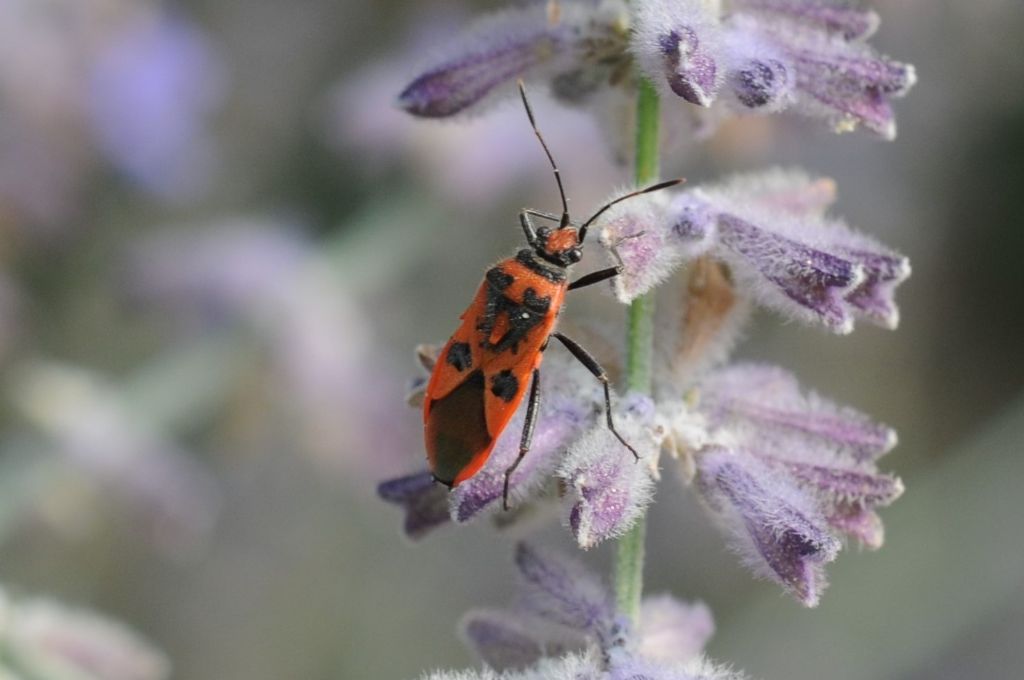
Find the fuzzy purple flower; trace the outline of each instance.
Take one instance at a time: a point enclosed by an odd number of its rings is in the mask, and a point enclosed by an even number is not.
[[[382,500],[401,506],[405,513],[403,531],[411,540],[418,540],[435,528],[448,522],[450,518],[448,507],[448,493],[444,487],[436,483],[429,472],[421,472],[389,480],[380,484],[377,491]]]
[[[718,101],[730,112],[772,112],[790,108],[801,114],[826,119],[838,132],[861,126],[889,140],[895,136],[895,120],[889,99],[906,94],[915,81],[914,67],[883,57],[862,42],[877,28],[877,15],[843,3],[826,3],[819,0],[753,0],[730,3],[722,14],[712,14],[708,3],[692,0],[655,0],[643,4],[637,14],[632,49],[642,70],[652,80],[689,102],[707,107]]]
[[[624,52],[626,29],[626,6],[618,0],[606,0],[596,4],[587,0],[572,0],[558,4],[558,11],[539,3],[508,9],[484,18],[448,47],[448,51],[408,85],[399,96],[399,105],[408,112],[421,117],[438,118],[457,114],[488,99],[495,92],[511,93],[514,81],[521,77],[545,80],[552,84],[554,91],[568,99],[578,99],[594,87],[609,66],[609,59]]]
[[[795,378],[781,368],[759,364],[735,364],[708,375],[700,384],[700,410],[705,416],[711,429],[728,429],[732,436],[745,444],[770,445],[773,449],[794,451],[814,447],[832,452],[835,458],[842,458],[857,464],[871,463],[896,445],[896,433],[889,427],[876,423],[867,416],[847,407],[840,407],[813,393],[803,394]]]
[[[573,499],[568,515],[568,524],[581,547],[586,549],[608,539],[620,536],[631,527],[652,497],[660,440],[653,432],[655,409],[653,402],[644,395],[632,394],[627,397],[618,413],[617,430],[636,450],[641,459],[635,460],[603,422],[594,426],[571,446],[558,471]]]
[[[813,394],[802,394],[794,378],[780,369],[768,366],[739,364],[714,372],[701,382],[698,411],[705,416],[711,443],[695,453],[698,487],[710,510],[732,537],[734,547],[755,573],[775,580],[806,605],[815,606],[825,585],[823,567],[838,553],[840,535],[851,536],[870,549],[877,549],[883,542],[883,528],[875,510],[896,500],[904,490],[900,479],[877,472],[875,460],[895,445],[895,433],[851,409],[839,407]]]
[[[864,42],[877,27],[878,15],[849,3],[817,0],[743,0],[733,3],[710,3],[699,0],[652,0],[637,4],[631,13],[621,0],[570,0],[560,3],[534,4],[501,12],[480,21],[408,85],[398,99],[401,106],[417,116],[446,117],[477,107],[498,92],[511,93],[510,85],[517,77],[549,86],[556,96],[573,105],[586,101],[599,89],[617,87],[630,91],[636,84],[630,73],[633,62],[663,92],[704,108],[715,106],[727,114],[765,113],[791,109],[803,115],[824,119],[838,132],[863,127],[888,140],[895,136],[895,120],[890,99],[904,95],[916,81],[913,67],[878,54]]]
[[[481,609],[468,612],[461,623],[462,638],[481,658],[488,667],[482,672],[442,673],[427,677],[488,679],[493,669],[509,680],[592,677],[610,680],[623,680],[641,677],[656,680],[740,679],[741,675],[716,667],[701,656],[701,651],[715,628],[709,611],[703,603],[685,604],[665,594],[645,599],[641,606],[641,626],[634,630],[614,611],[612,594],[580,564],[557,554],[521,543],[516,550],[516,564],[520,574],[521,592],[508,609]]]
[[[698,452],[698,487],[712,512],[730,534],[734,548],[755,574],[774,580],[807,606],[815,606],[825,585],[824,566],[837,556],[841,544],[828,530],[825,519],[809,497],[801,493],[792,480],[774,471],[752,456],[712,446]]]
[[[832,34],[837,34],[848,40],[866,39],[876,31],[879,23],[879,16],[872,10],[863,8],[859,0],[732,0],[733,7],[752,13],[760,14],[770,19],[791,21],[810,26],[816,26]]]
[[[722,73],[720,37],[716,18],[707,8],[707,2],[646,2],[638,5],[635,20],[632,44],[641,68],[650,75],[657,73],[659,77],[652,77],[652,82],[665,85],[668,93],[677,95],[691,103],[706,107],[711,104],[719,86]]]
[[[893,297],[895,288],[910,275],[909,260],[867,236],[855,232],[840,221],[822,216],[835,191],[829,180],[814,180],[798,172],[773,171],[758,175],[741,176],[718,185],[683,190],[670,201],[663,196],[615,206],[602,220],[602,241],[625,270],[615,283],[619,299],[626,303],[650,289],[684,261],[707,254],[727,264],[740,291],[764,305],[802,321],[820,324],[838,334],[850,333],[857,317],[889,329],[897,327],[899,316]]]

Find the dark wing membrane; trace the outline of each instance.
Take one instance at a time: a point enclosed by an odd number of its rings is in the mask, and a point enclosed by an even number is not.
[[[476,370],[444,397],[430,401],[425,430],[428,455],[435,478],[450,486],[471,476],[482,466],[493,444],[493,439],[488,432],[484,398],[485,380],[482,370]]]

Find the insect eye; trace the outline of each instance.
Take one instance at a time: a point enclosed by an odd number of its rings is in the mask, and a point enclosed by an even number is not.
[[[579,262],[582,258],[582,251],[578,248],[574,248],[567,252],[567,259],[571,262],[575,263]]]
[[[537,231],[537,236],[543,240],[547,240],[550,236],[552,232],[550,228],[545,226],[546,227],[540,227]]]

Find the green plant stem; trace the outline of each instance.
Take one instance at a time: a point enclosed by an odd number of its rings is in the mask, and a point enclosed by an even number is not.
[[[643,583],[644,550],[646,527],[645,517],[641,516],[631,530],[618,540],[615,564],[615,591],[618,610],[634,623],[638,623]],[[653,329],[655,307],[653,295],[649,294],[634,301],[628,311],[626,382],[629,390],[650,393],[652,380]],[[647,79],[641,79],[637,96],[635,178],[638,185],[647,185],[659,177],[658,145],[659,141],[659,102],[657,93]]]

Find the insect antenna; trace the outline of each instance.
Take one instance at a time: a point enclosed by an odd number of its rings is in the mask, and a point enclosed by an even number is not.
[[[578,234],[578,242],[582,244],[585,238],[589,226],[601,215],[611,207],[623,201],[636,196],[657,191],[677,185],[685,181],[684,177],[663,182],[626,194],[615,199],[606,204],[599,209],[588,219],[583,224],[580,228]]]
[[[527,97],[523,80],[519,79],[517,83],[522,100],[531,125],[536,136],[540,142],[553,170],[558,187],[563,210],[559,226],[560,229],[565,227],[570,223],[570,219],[566,197],[559,169],[553,157],[536,124],[535,118]]]

